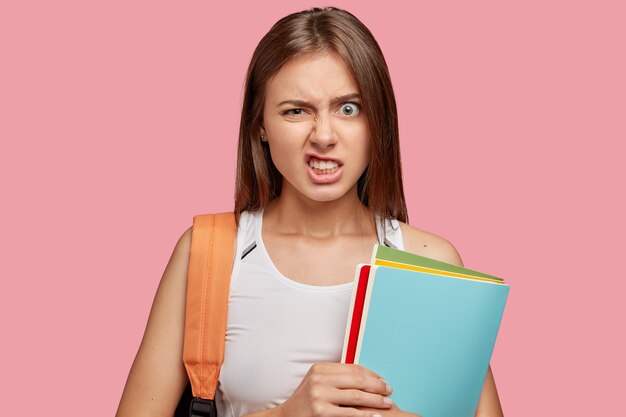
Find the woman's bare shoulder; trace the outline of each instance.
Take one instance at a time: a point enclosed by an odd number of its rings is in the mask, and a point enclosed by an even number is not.
[[[118,417],[135,416],[171,416],[175,408],[187,382],[187,378],[182,359],[188,262],[191,243],[191,228],[188,228],[179,238],[161,279],[154,299],[143,338],[129,374],[116,415]]]
[[[452,264],[462,266],[462,260],[457,250],[449,241],[442,237],[415,227],[400,221],[401,232],[402,231],[404,247],[405,251],[413,253],[422,256]]]
[[[192,235],[192,227],[188,227],[182,234],[178,240],[175,247],[173,252],[172,257],[182,257],[183,262],[183,266],[187,266],[189,256],[191,247]]]

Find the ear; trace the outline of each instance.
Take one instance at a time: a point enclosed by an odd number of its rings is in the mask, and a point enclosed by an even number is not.
[[[261,126],[260,129],[260,140],[263,142],[267,142],[267,139],[265,130],[263,126]]]

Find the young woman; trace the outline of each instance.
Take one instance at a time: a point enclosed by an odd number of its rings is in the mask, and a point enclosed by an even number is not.
[[[370,31],[350,13],[332,7],[291,14],[277,22],[256,48],[247,75],[240,130],[235,210],[238,220],[237,249],[231,285],[225,355],[216,400],[219,416],[404,416],[413,415],[398,409],[388,397],[392,390],[382,377],[360,366],[339,364],[356,264],[368,262],[375,241],[460,266],[459,254],[447,240],[405,224],[407,217],[401,175],[396,104],[384,57]],[[191,230],[187,230],[179,239],[156,294],[146,331],[123,393],[117,416],[171,416],[187,382],[182,356],[186,280]],[[476,416],[502,416],[493,376],[488,370]]]

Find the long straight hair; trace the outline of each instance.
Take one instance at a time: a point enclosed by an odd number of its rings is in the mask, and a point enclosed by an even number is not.
[[[247,73],[240,124],[235,201],[235,212],[237,219],[244,210],[254,211],[263,208],[274,198],[280,195],[282,184],[282,176],[273,163],[267,143],[260,140],[266,86],[269,79],[274,75],[292,58],[309,53],[333,53],[347,64],[356,80],[361,96],[365,115],[368,121],[372,143],[369,165],[359,179],[357,186],[360,201],[382,219],[394,218],[407,223],[408,217],[403,188],[396,102],[387,66],[380,47],[367,27],[349,12],[333,7],[311,9],[289,15],[279,20],[261,40],[254,52]]]

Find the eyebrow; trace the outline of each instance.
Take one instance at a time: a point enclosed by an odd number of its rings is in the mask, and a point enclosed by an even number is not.
[[[308,107],[312,107],[312,103],[302,100],[286,100],[278,103],[277,108],[283,105],[288,104],[296,106]],[[335,103],[342,102],[355,99],[360,99],[360,93],[352,93],[345,95],[339,96],[333,99],[330,103]]]

